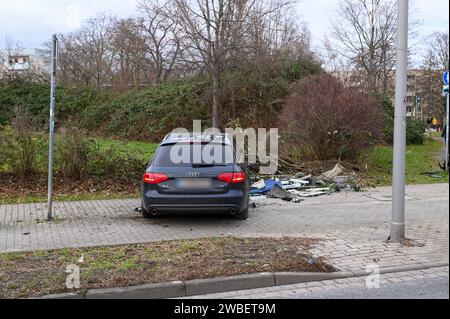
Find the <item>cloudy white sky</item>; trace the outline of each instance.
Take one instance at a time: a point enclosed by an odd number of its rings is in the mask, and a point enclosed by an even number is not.
[[[136,0],[0,0],[0,44],[3,38],[7,35],[20,42],[23,47],[39,47],[50,38],[52,33],[73,31],[78,25],[80,21],[93,16],[100,11],[105,11],[120,17],[126,17],[135,14]],[[338,0],[300,0],[297,6],[299,14],[308,25],[313,35],[313,43],[317,46],[321,44],[324,34],[330,32],[330,22],[335,15]],[[419,32],[422,38],[435,31],[443,31],[448,30],[449,20],[449,0],[414,0],[416,8],[415,17],[423,23]]]

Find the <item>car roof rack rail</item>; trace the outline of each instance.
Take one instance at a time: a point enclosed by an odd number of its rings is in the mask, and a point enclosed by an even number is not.
[[[223,143],[228,145],[232,145],[233,137],[228,134],[219,133],[215,134],[197,134],[182,132],[179,133],[175,132],[167,134],[163,140],[163,143],[169,143],[192,142],[206,142],[210,143],[214,142],[219,143]]]

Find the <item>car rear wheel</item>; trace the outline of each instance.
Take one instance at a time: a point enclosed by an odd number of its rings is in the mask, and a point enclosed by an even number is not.
[[[249,210],[247,207],[247,209],[240,213],[235,215],[234,218],[234,219],[239,220],[247,220],[249,217]]]

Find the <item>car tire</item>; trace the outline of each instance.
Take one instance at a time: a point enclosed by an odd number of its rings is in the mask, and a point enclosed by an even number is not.
[[[246,209],[242,212],[238,214],[237,213],[234,217],[234,219],[239,220],[247,220],[249,217],[249,210],[248,208]]]

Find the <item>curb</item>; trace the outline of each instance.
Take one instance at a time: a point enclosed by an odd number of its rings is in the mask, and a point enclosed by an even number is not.
[[[185,282],[185,294],[177,297],[191,296],[223,292],[239,290],[253,289],[276,286],[276,273],[260,273],[258,274],[254,274],[238,276],[234,276],[225,278],[194,280]]]
[[[85,299],[147,299],[145,298],[157,299],[174,298],[185,295],[185,283],[180,281],[174,281],[176,282],[152,284],[133,287],[100,289],[89,290],[85,295]]]
[[[205,279],[186,281],[178,281],[121,288],[93,289],[81,294],[70,293],[51,295],[32,299],[143,299],[152,299],[179,298],[232,291],[262,288],[331,280],[364,277],[369,275],[369,273],[361,270],[356,271],[343,271],[332,273],[289,273],[285,272],[269,273],[262,273],[211,279]],[[380,268],[380,274],[386,274],[422,270],[449,266],[449,262],[440,262],[436,263],[426,263],[419,265]]]

